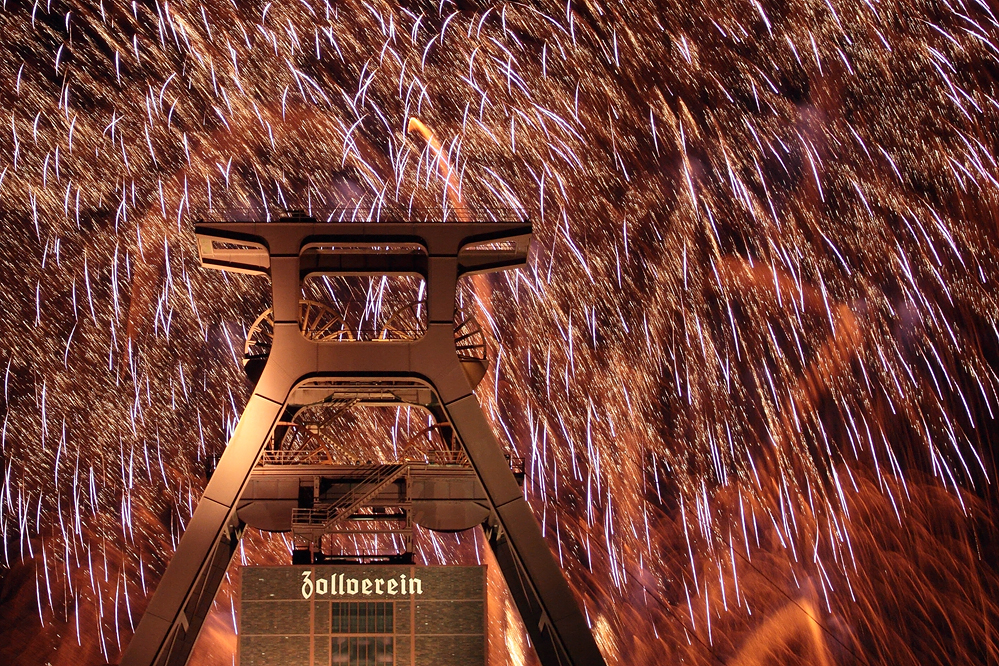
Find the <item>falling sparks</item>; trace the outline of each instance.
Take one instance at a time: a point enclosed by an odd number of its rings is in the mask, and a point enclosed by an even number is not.
[[[995,214],[999,201],[996,80],[998,20],[985,3],[751,2],[697,6],[538,2],[99,3],[98,7],[8,3],[0,15],[5,44],[0,63],[0,193],[4,388],[0,496],[5,600],[0,644],[46,660],[54,644],[64,661],[115,662],[202,493],[206,460],[222,451],[249,392],[238,358],[249,324],[269,306],[266,280],[206,272],[198,267],[191,222],[199,215],[272,217],[293,208],[333,221],[397,210],[452,219],[507,207],[524,208],[536,225],[529,270],[474,280],[461,295],[489,338],[492,366],[478,392],[499,436],[528,461],[525,490],[610,663],[751,663],[787,657],[780,646],[805,645],[816,663],[974,663],[999,657],[991,635],[997,621],[993,423],[999,397]],[[227,582],[199,647],[212,663],[231,664],[235,608]],[[493,639],[511,647],[510,664],[532,658],[502,585],[491,579]],[[319,295],[374,322],[396,306],[383,285],[355,292],[327,285]],[[470,534],[420,537],[428,563],[482,557],[482,539]],[[250,534],[241,555],[248,563],[287,561],[288,542],[279,535]],[[371,421],[342,427],[346,454],[360,458]],[[377,458],[395,451],[414,425],[398,414]]]

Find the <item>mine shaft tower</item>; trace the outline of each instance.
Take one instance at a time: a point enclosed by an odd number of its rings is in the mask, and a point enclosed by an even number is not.
[[[472,391],[484,373],[484,355],[469,353],[456,326],[456,296],[459,277],[526,266],[533,226],[519,214],[506,214],[491,222],[387,221],[384,212],[378,222],[319,222],[300,213],[272,221],[199,222],[195,228],[203,267],[270,276],[273,306],[267,352],[254,359],[260,376],[237,426],[122,659],[122,666],[183,666],[186,662],[247,522],[255,522],[239,512],[251,503],[253,481],[267,474],[293,476],[295,486],[309,475],[337,475],[333,468],[281,467],[281,452],[272,452],[276,435],[296,406],[347,400],[417,405],[429,411],[454,443],[480,493],[481,523],[540,659],[545,666],[602,666],[604,662],[584,617],[542,534],[507,458],[496,439]],[[314,275],[353,276],[420,276],[426,284],[426,328],[418,339],[349,341],[339,336],[312,336],[303,324],[302,282]],[[404,475],[432,474],[434,466],[375,465],[348,491],[328,504],[287,509],[291,521],[277,519],[277,529],[294,531],[296,561],[312,563],[321,535]],[[394,514],[409,524],[411,514]],[[311,502],[319,498],[319,480]]]

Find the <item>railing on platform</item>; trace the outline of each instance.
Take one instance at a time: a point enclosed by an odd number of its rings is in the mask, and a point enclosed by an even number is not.
[[[349,465],[349,463],[337,463],[325,448],[305,450],[264,450],[257,466],[272,466],[317,464],[322,465]],[[439,466],[456,466],[469,467],[469,462],[464,452],[459,450],[453,451],[449,450],[415,451],[409,450],[400,453],[399,460],[394,463],[372,463],[368,465],[357,465],[361,467],[367,467],[373,464],[377,470],[386,464],[417,463]],[[515,475],[524,475],[526,467],[523,457],[506,454],[509,465]]]
[[[459,209],[448,205],[440,207],[412,207],[380,205],[369,202],[360,202],[356,204],[329,208],[315,207],[303,209],[283,210],[264,207],[244,207],[197,209],[190,211],[196,223],[227,222],[247,223],[268,222],[297,222],[310,221],[334,223],[341,222],[499,222],[519,223],[528,221],[526,209],[514,207],[494,207],[470,206]]]
[[[337,464],[325,449],[319,448],[320,449],[300,450],[265,450],[261,456],[258,465],[290,465],[313,464]]]

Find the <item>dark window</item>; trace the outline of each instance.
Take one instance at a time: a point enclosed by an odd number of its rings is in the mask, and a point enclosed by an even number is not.
[[[384,634],[392,634],[394,630],[394,602],[332,602],[331,607],[331,661],[333,666],[391,666],[393,662],[394,638]]]
[[[332,642],[332,666],[390,666],[393,662],[393,638],[361,637],[333,637]]]
[[[394,602],[332,602],[331,607],[331,634],[392,634],[393,630]]]

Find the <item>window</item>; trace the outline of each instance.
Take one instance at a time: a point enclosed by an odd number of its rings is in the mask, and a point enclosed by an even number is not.
[[[331,646],[332,656],[332,665],[337,666],[388,666],[393,664],[393,638],[358,637],[333,637]]]
[[[331,610],[331,634],[393,634],[394,603],[390,602],[333,602]]]
[[[394,629],[394,602],[332,602],[331,607],[331,661],[334,666],[390,666],[393,662],[394,640],[392,636]]]

